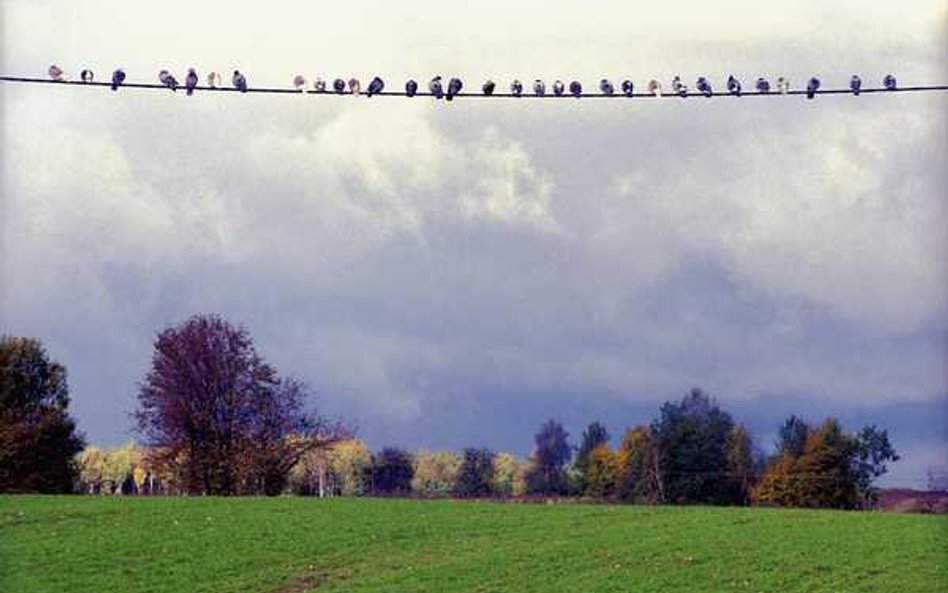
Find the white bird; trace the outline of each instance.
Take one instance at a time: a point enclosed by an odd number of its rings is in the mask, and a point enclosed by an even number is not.
[[[300,74],[296,74],[293,79],[293,84],[296,89],[304,93],[306,86],[307,81],[304,76]]]
[[[318,93],[324,93],[327,88],[327,84],[325,80],[321,78],[317,77],[314,81],[313,85],[314,89]]]
[[[565,89],[565,84],[560,80],[555,80],[552,86],[552,89],[555,96],[563,96]]]
[[[193,95],[193,93],[199,81],[199,78],[194,68],[189,68],[188,73],[185,80],[186,94],[189,96]]]
[[[246,93],[248,89],[246,77],[238,70],[235,70],[232,77],[232,82],[234,87],[242,93]]]
[[[64,72],[61,68],[54,64],[49,67],[48,72],[50,78],[55,81],[60,81],[60,82],[64,80]]]
[[[80,74],[80,80],[84,83],[89,83],[93,82],[94,77],[94,73],[89,69],[83,69]]]
[[[659,97],[662,95],[662,91],[661,84],[657,80],[653,79],[647,85],[648,92],[654,96]]]
[[[535,79],[533,87],[534,92],[536,96],[544,96],[546,90],[545,83],[539,79]]]
[[[790,89],[790,83],[788,78],[782,76],[777,78],[776,84],[778,92],[782,94],[787,94]]]
[[[349,79],[348,84],[349,92],[355,96],[358,96],[361,92],[361,86],[359,80],[353,77]]]
[[[688,92],[687,86],[682,83],[679,76],[675,76],[671,84],[673,92],[677,94],[682,97],[686,97]]]
[[[223,84],[221,75],[217,72],[210,72],[207,77],[207,83],[210,88],[217,88]]]

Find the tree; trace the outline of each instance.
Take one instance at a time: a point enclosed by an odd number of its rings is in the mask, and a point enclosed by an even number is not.
[[[569,461],[571,454],[571,448],[568,441],[569,435],[560,423],[551,419],[543,424],[535,437],[536,446],[532,459],[532,466],[526,477],[528,492],[536,494],[564,494],[566,487],[565,473],[563,467]]]
[[[728,436],[726,448],[726,455],[728,470],[728,477],[733,493],[733,499],[745,505],[749,503],[757,464],[755,458],[753,442],[750,433],[741,423],[732,428]]]
[[[617,456],[611,451],[606,443],[601,443],[588,453],[588,461],[586,465],[586,487],[584,492],[585,496],[603,499],[611,496],[616,492],[618,471]]]
[[[78,477],[76,454],[83,449],[83,440],[76,430],[76,424],[68,412],[70,400],[68,393],[66,370],[64,366],[50,359],[39,341],[28,338],[5,336],[0,339],[0,492],[28,492],[59,493],[73,491]]]
[[[411,490],[425,497],[443,497],[450,496],[455,490],[457,484],[458,474],[462,464],[461,456],[453,452],[436,452],[420,451],[414,455],[413,476],[411,483]]]
[[[702,390],[695,388],[679,403],[666,402],[661,409],[660,418],[652,424],[651,431],[656,441],[663,484],[662,488],[666,502],[679,503],[731,504],[739,502],[726,478],[729,472],[727,453],[728,438],[734,425],[730,416],[721,410]]]
[[[876,480],[887,472],[887,462],[897,462],[900,458],[890,441],[886,430],[879,428],[875,425],[868,425],[861,429],[856,438],[856,447],[854,463],[854,472],[856,477],[857,487],[861,497],[863,508],[874,508],[878,501],[878,490],[874,484]]]
[[[455,494],[460,497],[486,497],[494,494],[493,485],[495,472],[494,459],[494,453],[490,449],[469,447],[463,451],[463,460],[458,473]]]
[[[338,477],[340,494],[360,496],[369,493],[367,475],[372,463],[372,457],[371,453],[364,443],[357,439],[349,439],[337,443],[332,450],[332,458],[330,465],[332,472]]]
[[[794,456],[798,456],[802,454],[810,428],[807,423],[795,415],[791,415],[780,428],[778,432],[778,436],[775,446],[777,457],[787,454]]]
[[[176,473],[174,466],[183,463],[184,490],[192,494],[280,493],[285,486],[288,472],[306,451],[328,446],[347,435],[340,423],[332,425],[317,415],[304,409],[305,387],[294,379],[280,379],[275,368],[264,361],[256,351],[249,333],[214,315],[196,315],[179,325],[160,332],[155,342],[151,367],[138,392],[139,409],[135,414],[138,430]]]
[[[663,483],[659,462],[659,457],[656,442],[648,426],[640,426],[628,430],[623,437],[616,454],[617,478],[617,493],[620,499],[631,502],[654,504],[664,502]]]
[[[599,421],[594,421],[588,425],[582,436],[582,440],[575,457],[574,465],[579,475],[579,489],[583,492],[588,484],[588,470],[589,456],[592,451],[601,445],[608,443],[610,436],[606,428]]]
[[[493,491],[502,496],[518,496],[525,493],[524,473],[529,465],[520,461],[514,455],[507,453],[500,453],[495,456],[494,461],[495,468],[494,481],[492,487]]]
[[[411,483],[414,473],[412,456],[404,450],[392,447],[386,447],[373,457],[372,463],[369,469],[370,492],[375,495],[408,495],[411,490]]]

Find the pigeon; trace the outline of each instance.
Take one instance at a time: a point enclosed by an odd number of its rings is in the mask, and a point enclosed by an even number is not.
[[[742,91],[740,82],[733,75],[729,75],[727,82],[727,89],[730,94],[740,97]]]
[[[462,81],[456,77],[452,77],[449,81],[446,95],[445,97],[447,101],[451,101],[453,98],[459,94],[463,86]]]
[[[346,84],[342,79],[336,78],[333,83],[333,89],[337,94],[341,94],[345,92]]]
[[[210,88],[217,88],[223,84],[221,75],[217,72],[210,72],[207,77],[207,83]]]
[[[64,80],[64,72],[61,68],[54,64],[49,67],[48,72],[49,76],[52,80],[60,82]]]
[[[126,75],[122,69],[117,69],[112,73],[111,83],[110,87],[112,91],[117,91],[118,87],[125,81]]]
[[[657,80],[653,79],[648,83],[647,88],[649,93],[656,97],[662,97],[662,91],[661,84]]]
[[[439,75],[433,78],[429,83],[428,87],[431,94],[433,96],[437,99],[442,99],[444,95],[444,91],[442,81],[442,77]]]
[[[603,95],[610,96],[614,94],[614,87],[612,83],[607,79],[601,79],[599,84],[599,88]]]
[[[158,77],[160,82],[165,86],[169,88],[175,93],[178,86],[176,78],[167,70],[161,70]]]
[[[418,89],[418,85],[416,81],[410,78],[405,85],[405,93],[407,97],[414,97],[416,94]]]
[[[94,77],[94,73],[88,69],[83,69],[80,74],[80,80],[84,83],[89,83],[93,82]]]
[[[688,92],[687,86],[682,83],[679,76],[675,76],[672,82],[671,86],[674,93],[682,97],[686,97]]]
[[[631,80],[627,79],[621,83],[621,87],[623,94],[627,97],[632,97],[634,92],[634,84]]]
[[[897,89],[897,82],[895,76],[891,74],[887,74],[883,80],[883,84],[885,89],[891,91]]]
[[[356,96],[360,95],[361,91],[361,86],[359,80],[355,78],[349,78],[348,85],[349,91],[352,95]]]
[[[820,86],[820,82],[818,78],[812,77],[809,81],[807,87],[807,99],[813,99]]]
[[[787,94],[790,89],[790,84],[788,79],[782,76],[778,78],[776,83],[778,91],[782,94]]]
[[[384,88],[384,81],[380,77],[376,76],[370,82],[367,89],[367,96],[370,97],[377,94],[381,93]]]
[[[239,70],[235,70],[233,74],[232,81],[234,87],[242,93],[246,93],[248,88],[246,78]]]
[[[861,78],[857,75],[854,74],[851,78],[850,83],[850,87],[854,95],[858,96],[860,94],[861,86]]]
[[[486,96],[492,95],[496,87],[495,83],[491,80],[487,80],[482,86],[482,93]]]
[[[193,93],[199,81],[198,76],[194,68],[189,68],[188,73],[185,80],[186,94],[189,96],[193,95]]]
[[[534,93],[536,96],[541,97],[545,95],[546,90],[545,83],[539,79],[535,79],[533,87]]]
[[[560,80],[555,80],[552,86],[552,89],[555,96],[563,96],[565,89],[565,84]]]
[[[706,97],[711,97],[713,93],[712,87],[706,77],[702,76],[697,79],[696,84],[696,89],[700,92]]]
[[[569,88],[570,93],[573,97],[577,98],[581,97],[583,91],[582,86],[580,82],[575,80],[570,83]]]
[[[313,85],[314,89],[317,93],[325,93],[327,89],[327,84],[325,80],[319,77],[317,77],[314,81]]]
[[[515,79],[510,86],[511,93],[513,96],[520,97],[522,93],[523,89],[523,85],[519,80]]]
[[[759,77],[756,82],[756,88],[759,93],[764,94],[768,94],[770,91],[770,84],[768,80],[763,77]]]
[[[293,79],[293,84],[296,89],[302,92],[305,92],[306,84],[306,80],[304,76],[298,73]]]

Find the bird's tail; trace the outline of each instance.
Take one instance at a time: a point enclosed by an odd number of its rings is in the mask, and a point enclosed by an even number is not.
[[[186,91],[186,94],[189,96],[193,95],[194,89],[190,87],[188,87]]]
[[[118,85],[117,86],[114,82],[110,87],[112,91],[117,91]]]

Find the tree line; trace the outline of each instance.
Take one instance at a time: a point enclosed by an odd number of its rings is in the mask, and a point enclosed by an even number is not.
[[[599,421],[588,424],[575,445],[563,425],[555,419],[544,421],[533,436],[532,454],[526,459],[476,446],[457,452],[409,451],[391,446],[372,452],[343,421],[331,421],[305,405],[310,395],[301,380],[282,376],[259,355],[248,332],[215,315],[199,315],[157,333],[149,370],[139,386],[135,425],[144,445],[130,444],[110,450],[86,446],[69,415],[65,368],[49,359],[38,340],[6,337],[0,341],[0,492],[53,492],[235,495],[292,493],[323,496],[580,497],[592,500],[646,504],[766,505],[872,509],[878,497],[876,481],[898,457],[884,429],[872,425],[850,434],[833,417],[813,426],[793,415],[781,425],[773,454],[765,456],[749,431],[700,389],[692,389],[681,400],[666,402],[651,422],[626,429],[613,449],[608,429]]]

